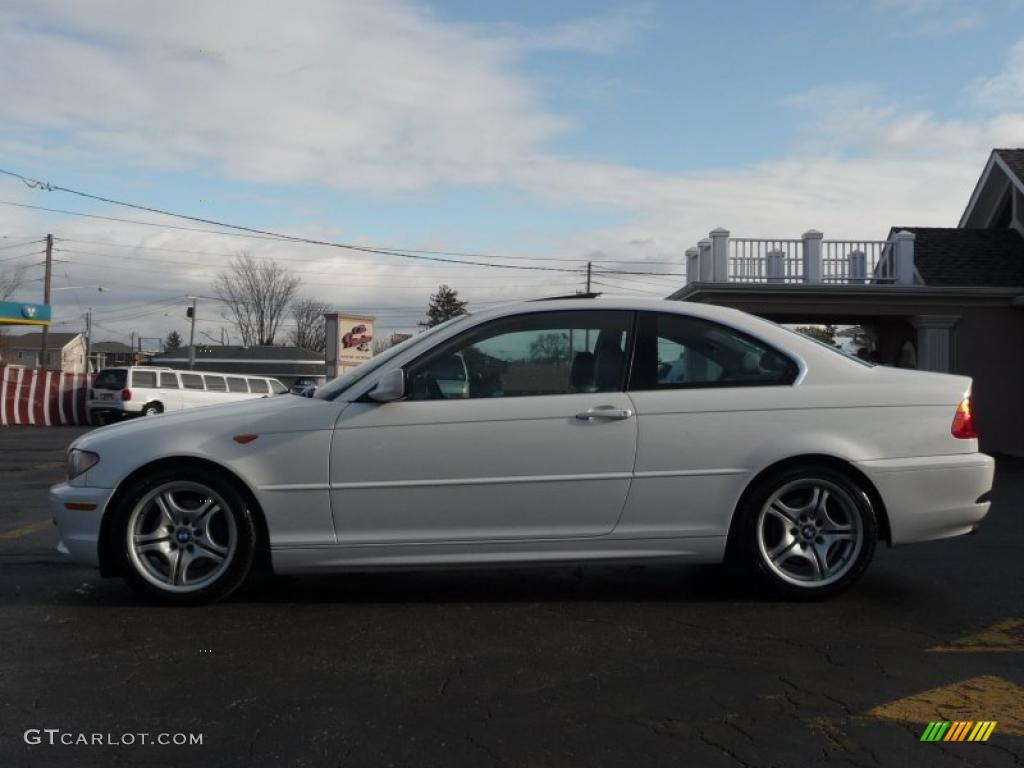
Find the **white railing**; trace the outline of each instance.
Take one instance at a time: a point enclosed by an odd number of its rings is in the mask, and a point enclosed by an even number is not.
[[[820,232],[811,230],[798,239],[733,238],[727,230],[719,228],[686,252],[686,265],[687,282],[790,284],[874,285],[897,284],[912,284],[916,278],[914,263],[914,235],[909,232],[897,232],[888,240],[825,240]]]
[[[795,239],[774,240],[746,238],[729,238],[729,281],[734,282],[771,283],[799,283],[804,281],[803,264],[803,241]]]
[[[822,281],[826,283],[861,284],[895,282],[894,261],[892,257],[892,244],[888,241],[872,241],[822,240]]]

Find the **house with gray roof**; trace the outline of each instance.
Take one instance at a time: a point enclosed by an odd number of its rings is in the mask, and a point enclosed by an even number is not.
[[[974,409],[984,451],[1024,455],[1024,279],[1024,149],[995,149],[991,153],[956,227],[892,226],[883,239],[832,240],[814,229],[794,238],[735,237],[726,229],[717,229],[686,252],[686,284],[667,298],[729,305],[785,324],[830,324],[855,326],[874,341],[865,354],[879,363],[973,376]]]
[[[80,333],[64,333],[50,331],[47,336],[47,353],[44,367],[49,370],[71,373],[82,373],[86,371],[86,343],[84,335]],[[31,332],[0,337],[0,362],[9,365],[38,368],[42,355],[42,332]]]

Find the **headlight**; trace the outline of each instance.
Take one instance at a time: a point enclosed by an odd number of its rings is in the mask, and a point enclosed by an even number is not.
[[[68,453],[66,459],[66,464],[68,480],[73,479],[97,464],[101,458],[95,453],[78,449],[71,449]]]

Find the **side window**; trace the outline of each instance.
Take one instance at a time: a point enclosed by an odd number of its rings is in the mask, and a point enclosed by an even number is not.
[[[261,379],[249,379],[250,390],[252,393],[263,394],[269,394],[269,387],[266,381]]]
[[[202,377],[198,374],[186,373],[180,373],[180,377],[182,384],[185,389],[196,390],[204,390]]]
[[[247,393],[248,391],[245,380],[239,377],[227,377],[228,390],[231,392],[242,393]]]
[[[131,374],[132,384],[131,386],[139,388],[156,388],[156,372],[133,369]]]
[[[789,384],[794,381],[798,371],[796,364],[780,352],[736,329],[700,318],[671,314],[641,313],[635,361],[630,390],[650,390],[695,387],[768,386]]]
[[[223,376],[218,376],[206,375],[204,377],[207,391],[218,392],[226,392],[227,390],[225,380]]]
[[[275,379],[270,379],[269,383],[274,394],[282,394],[288,392],[288,389],[279,381]]]
[[[170,372],[161,372],[159,375],[159,382],[160,388],[167,389],[178,389],[179,385],[176,373]]]
[[[622,390],[624,380],[632,313],[627,311],[573,310],[534,313],[499,319],[472,330],[431,351],[408,367],[410,399],[419,400],[533,396]]]

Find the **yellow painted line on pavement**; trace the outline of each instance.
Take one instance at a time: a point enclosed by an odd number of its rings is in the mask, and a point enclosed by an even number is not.
[[[52,521],[43,521],[0,532],[0,540],[7,540],[19,538],[54,527]]]
[[[928,649],[929,652],[1024,652],[1024,619],[1010,618],[999,622],[974,634],[966,636],[947,645],[940,645]]]
[[[953,721],[998,721],[1000,732],[1024,737],[1024,689],[1005,679],[995,676],[980,676],[948,685],[928,690],[875,707],[866,714],[871,717],[889,720],[925,724],[939,719]]]

